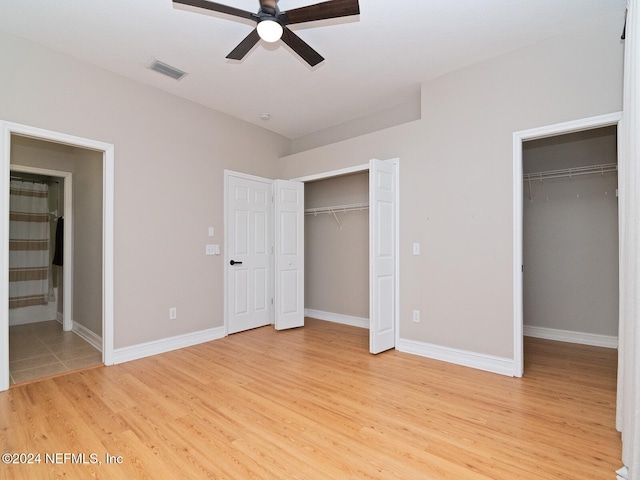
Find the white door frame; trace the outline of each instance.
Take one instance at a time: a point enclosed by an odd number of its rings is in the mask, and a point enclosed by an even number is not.
[[[609,126],[618,124],[622,118],[622,111],[609,114],[592,117],[516,132],[513,135],[513,271],[514,339],[513,343],[514,347],[513,377],[522,377],[524,368],[523,347],[523,213],[523,142],[525,141]],[[618,183],[622,184],[621,172],[618,171]]]
[[[102,318],[103,360],[104,365],[113,365],[114,333],[114,295],[113,280],[114,246],[113,235],[114,213],[114,145],[98,141],[5,121],[0,121],[0,212],[3,212],[0,221],[0,291],[8,292],[9,246],[9,222],[7,213],[9,209],[10,158],[11,150],[11,137],[14,134],[103,152],[103,273]],[[8,298],[8,294],[1,294],[0,299],[0,391],[7,390],[9,386]]]
[[[71,172],[54,170],[33,167],[13,164],[10,167],[10,171],[22,173],[28,173],[46,176],[56,177],[64,179],[64,232],[63,255],[65,266],[63,270],[63,331],[71,331],[73,327],[73,228],[73,196],[72,179],[73,175]]]
[[[394,306],[395,304],[394,336],[395,338],[394,343],[397,348],[399,341],[399,321],[400,315],[399,290],[399,265],[400,261],[399,250],[399,232],[400,218],[399,214],[400,210],[399,204],[400,190],[400,182],[399,178],[400,162],[399,158],[389,159],[396,163],[396,183],[395,187],[396,195],[396,218],[394,235],[395,239],[395,291]],[[370,163],[344,168],[301,177],[293,178],[294,181],[307,182],[326,179],[353,173],[368,171],[370,170]]]

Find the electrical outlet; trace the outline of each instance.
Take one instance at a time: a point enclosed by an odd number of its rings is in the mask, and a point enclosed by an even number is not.
[[[171,320],[175,320],[177,317],[177,308],[173,307],[169,309],[169,319]]]
[[[206,248],[205,253],[207,255],[215,255],[215,245],[213,244],[206,244]]]
[[[418,310],[413,310],[413,314],[412,321],[415,323],[420,323],[420,311]]]

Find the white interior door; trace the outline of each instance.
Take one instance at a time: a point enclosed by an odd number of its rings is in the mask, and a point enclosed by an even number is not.
[[[304,183],[295,181],[275,180],[274,185],[275,220],[275,328],[279,330],[304,326]]]
[[[370,216],[369,221],[370,235],[370,352],[375,354],[395,347],[396,301],[396,229],[397,215],[396,205],[397,199],[396,164],[394,160],[385,161],[371,160],[369,173]]]
[[[228,230],[227,243],[227,303],[228,334],[234,333],[270,324],[271,320],[270,309],[271,302],[269,269],[271,244],[270,224],[271,220],[271,180],[262,181],[239,176],[228,175],[227,180],[227,226]]]

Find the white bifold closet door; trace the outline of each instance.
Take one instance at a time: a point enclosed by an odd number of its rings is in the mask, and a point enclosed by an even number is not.
[[[304,184],[300,182],[281,180],[275,180],[274,185],[275,219],[274,223],[275,235],[275,328],[279,330],[304,326]]]
[[[370,247],[370,352],[375,354],[395,347],[396,279],[396,225],[397,219],[396,206],[397,198],[396,165],[394,161],[371,160],[370,164],[369,181],[370,209],[369,213]]]

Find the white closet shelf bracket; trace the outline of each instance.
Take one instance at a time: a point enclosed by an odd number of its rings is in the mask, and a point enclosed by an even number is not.
[[[338,225],[341,230],[342,228],[342,226],[335,212],[336,211],[331,210],[331,212]]]

